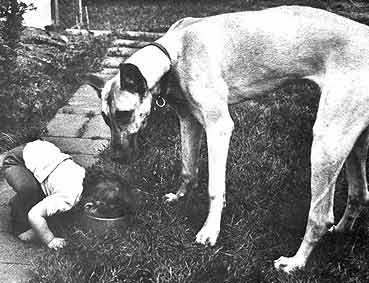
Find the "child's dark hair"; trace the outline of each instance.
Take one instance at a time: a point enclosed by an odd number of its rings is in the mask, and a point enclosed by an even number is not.
[[[84,185],[83,199],[82,203],[98,201],[102,202],[108,205],[113,206],[121,207],[125,215],[126,214],[130,214],[136,211],[137,201],[137,195],[131,186],[128,181],[127,181],[117,174],[112,173],[103,171],[92,170],[86,172],[86,178],[85,176],[83,187]]]

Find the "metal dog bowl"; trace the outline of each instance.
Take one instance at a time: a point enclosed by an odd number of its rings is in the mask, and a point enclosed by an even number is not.
[[[126,215],[121,216],[117,217],[99,217],[94,215],[90,213],[90,210],[92,203],[86,203],[84,206],[82,220],[83,218],[83,223],[87,230],[91,231],[96,234],[101,235],[107,234],[113,229],[121,230],[122,231],[126,230],[129,224],[130,216]]]

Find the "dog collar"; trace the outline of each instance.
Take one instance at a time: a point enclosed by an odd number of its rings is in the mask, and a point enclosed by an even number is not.
[[[166,104],[165,94],[166,94],[168,86],[168,74],[165,74],[162,80],[161,89],[161,91],[159,95],[155,98],[155,102],[156,104],[159,108],[163,108]],[[154,46],[156,47],[165,54],[168,59],[170,64],[169,68],[170,70],[172,66],[172,62],[170,54],[164,46],[157,42],[152,42],[145,46]]]
[[[157,42],[154,42],[150,43],[144,47],[149,46],[154,46],[161,50],[168,58],[170,62],[170,68],[172,64],[172,62],[171,57],[169,53],[165,47],[159,43]]]

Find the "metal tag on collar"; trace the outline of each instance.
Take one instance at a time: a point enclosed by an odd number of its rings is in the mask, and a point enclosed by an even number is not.
[[[156,99],[155,104],[156,102],[156,104],[159,108],[163,108],[166,104],[166,100],[161,96],[158,96]]]

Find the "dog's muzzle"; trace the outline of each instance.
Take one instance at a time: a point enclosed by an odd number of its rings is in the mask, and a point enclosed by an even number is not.
[[[111,148],[112,146],[112,155],[111,159],[115,162],[121,163],[122,164],[126,164],[135,160],[135,159],[138,155],[137,136],[137,134],[133,134],[131,135],[118,138],[112,139]]]

